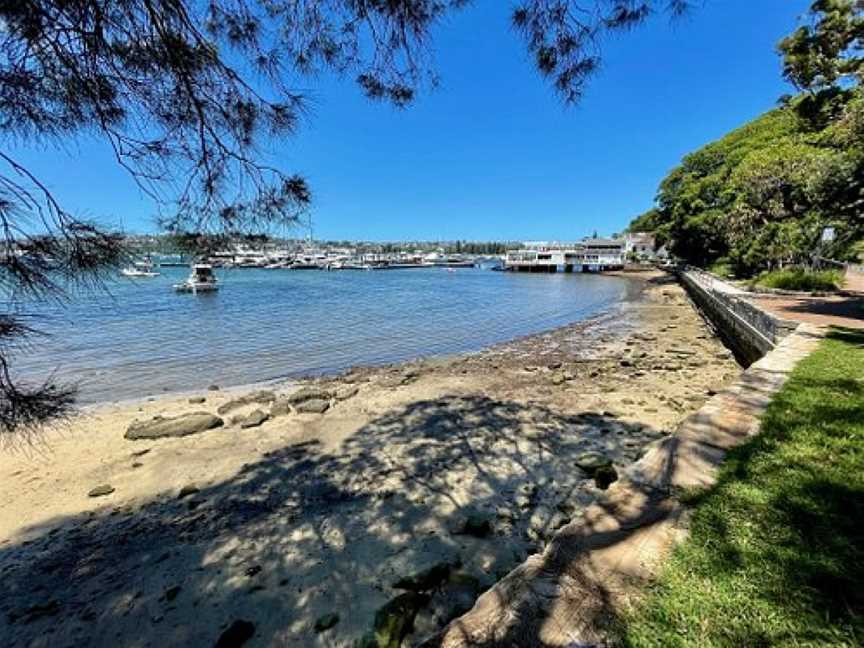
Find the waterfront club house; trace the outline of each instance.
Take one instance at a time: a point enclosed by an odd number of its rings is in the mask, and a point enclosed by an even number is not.
[[[590,238],[576,243],[542,242],[526,242],[522,249],[508,252],[505,258],[505,269],[522,272],[592,272],[624,268],[624,241],[617,239]]]

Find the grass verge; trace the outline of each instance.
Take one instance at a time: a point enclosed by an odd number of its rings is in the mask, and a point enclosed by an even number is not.
[[[767,409],[759,437],[729,453],[716,487],[696,497],[690,537],[676,549],[655,584],[632,610],[619,621],[616,644],[627,646],[864,646],[864,332],[837,329],[798,367]]]

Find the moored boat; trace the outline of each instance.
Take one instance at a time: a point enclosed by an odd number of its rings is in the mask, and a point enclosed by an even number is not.
[[[218,290],[217,280],[213,271],[212,265],[208,264],[192,264],[189,277],[183,282],[174,285],[174,289],[179,292],[189,292],[196,294],[199,292],[210,292]]]
[[[156,271],[153,263],[148,257],[144,260],[133,263],[133,265],[123,268],[120,272],[122,276],[140,278],[151,278],[160,276],[160,273]]]

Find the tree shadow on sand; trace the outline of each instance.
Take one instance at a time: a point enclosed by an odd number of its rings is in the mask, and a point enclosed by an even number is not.
[[[598,491],[588,473],[576,467],[576,458],[589,452],[613,456],[621,466],[635,460],[660,433],[604,413],[561,414],[539,404],[520,404],[476,396],[453,396],[414,403],[386,414],[358,429],[335,451],[327,452],[316,440],[283,447],[243,466],[233,478],[185,494],[165,493],[143,504],[112,507],[51,520],[27,531],[37,539],[0,546],[0,573],[4,582],[0,634],[16,645],[160,646],[213,644],[229,623],[242,618],[256,625],[251,645],[349,645],[371,627],[377,609],[400,593],[393,585],[399,579],[445,561],[482,590],[545,544],[554,532],[596,498]],[[418,616],[418,632],[431,632],[465,608],[441,606]],[[489,523],[482,533],[465,533],[465,519],[478,514]],[[339,615],[335,627],[316,634],[314,621],[332,612]]]

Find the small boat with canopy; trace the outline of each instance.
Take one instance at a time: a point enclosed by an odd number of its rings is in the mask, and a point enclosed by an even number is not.
[[[189,277],[184,282],[173,285],[176,291],[196,294],[199,292],[212,292],[218,290],[217,279],[213,271],[213,266],[209,264],[192,264]]]

